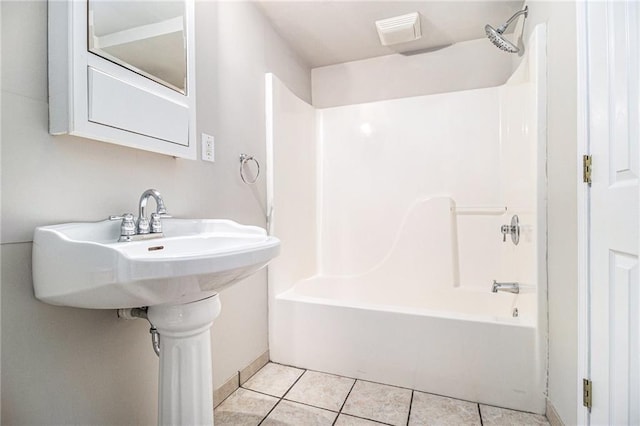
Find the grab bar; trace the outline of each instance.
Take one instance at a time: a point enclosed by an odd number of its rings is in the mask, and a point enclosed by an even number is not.
[[[499,291],[507,292],[517,294],[519,294],[520,290],[520,286],[518,282],[506,282],[500,283],[495,280],[493,280],[492,288],[491,292],[496,293]]]

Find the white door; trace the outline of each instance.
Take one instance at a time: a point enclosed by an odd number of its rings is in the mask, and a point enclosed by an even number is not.
[[[590,207],[590,341],[590,374],[593,386],[592,395],[592,409],[589,418],[591,425],[640,425],[640,297],[638,257],[640,241],[639,190],[639,176],[640,70],[639,66],[640,36],[639,26],[640,8],[637,0],[587,2],[588,103],[589,143],[593,160],[593,172]]]

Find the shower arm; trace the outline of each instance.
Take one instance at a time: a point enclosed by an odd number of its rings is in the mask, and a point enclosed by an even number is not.
[[[524,9],[517,12],[511,17],[502,25],[495,31],[499,33],[500,34],[502,34],[509,26],[512,22],[520,16],[524,14],[526,19],[528,16],[528,7],[527,5]]]

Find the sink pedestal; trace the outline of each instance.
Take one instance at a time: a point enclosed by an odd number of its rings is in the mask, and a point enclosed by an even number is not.
[[[147,307],[146,316],[160,334],[159,409],[158,423],[162,425],[213,425],[211,346],[210,329],[221,308],[218,291],[254,274],[278,254],[280,241],[261,228],[241,225],[230,220],[200,219],[167,219],[163,221],[164,234],[152,239],[137,239],[127,242],[119,242],[124,224],[109,220],[98,222],[79,222],[37,227],[34,233],[32,262],[34,291],[37,298],[45,303],[81,308],[104,309],[125,309]],[[143,310],[137,312],[137,317],[144,317]]]
[[[218,294],[199,301],[178,305],[159,305],[148,307],[148,320],[157,328],[160,335],[158,425],[213,425],[213,401],[210,330],[214,320],[220,314],[221,306]]]

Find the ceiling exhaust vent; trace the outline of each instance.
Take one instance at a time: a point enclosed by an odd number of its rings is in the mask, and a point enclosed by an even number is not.
[[[381,44],[385,46],[417,40],[421,38],[420,15],[416,12],[399,16],[376,21],[375,22]]]

